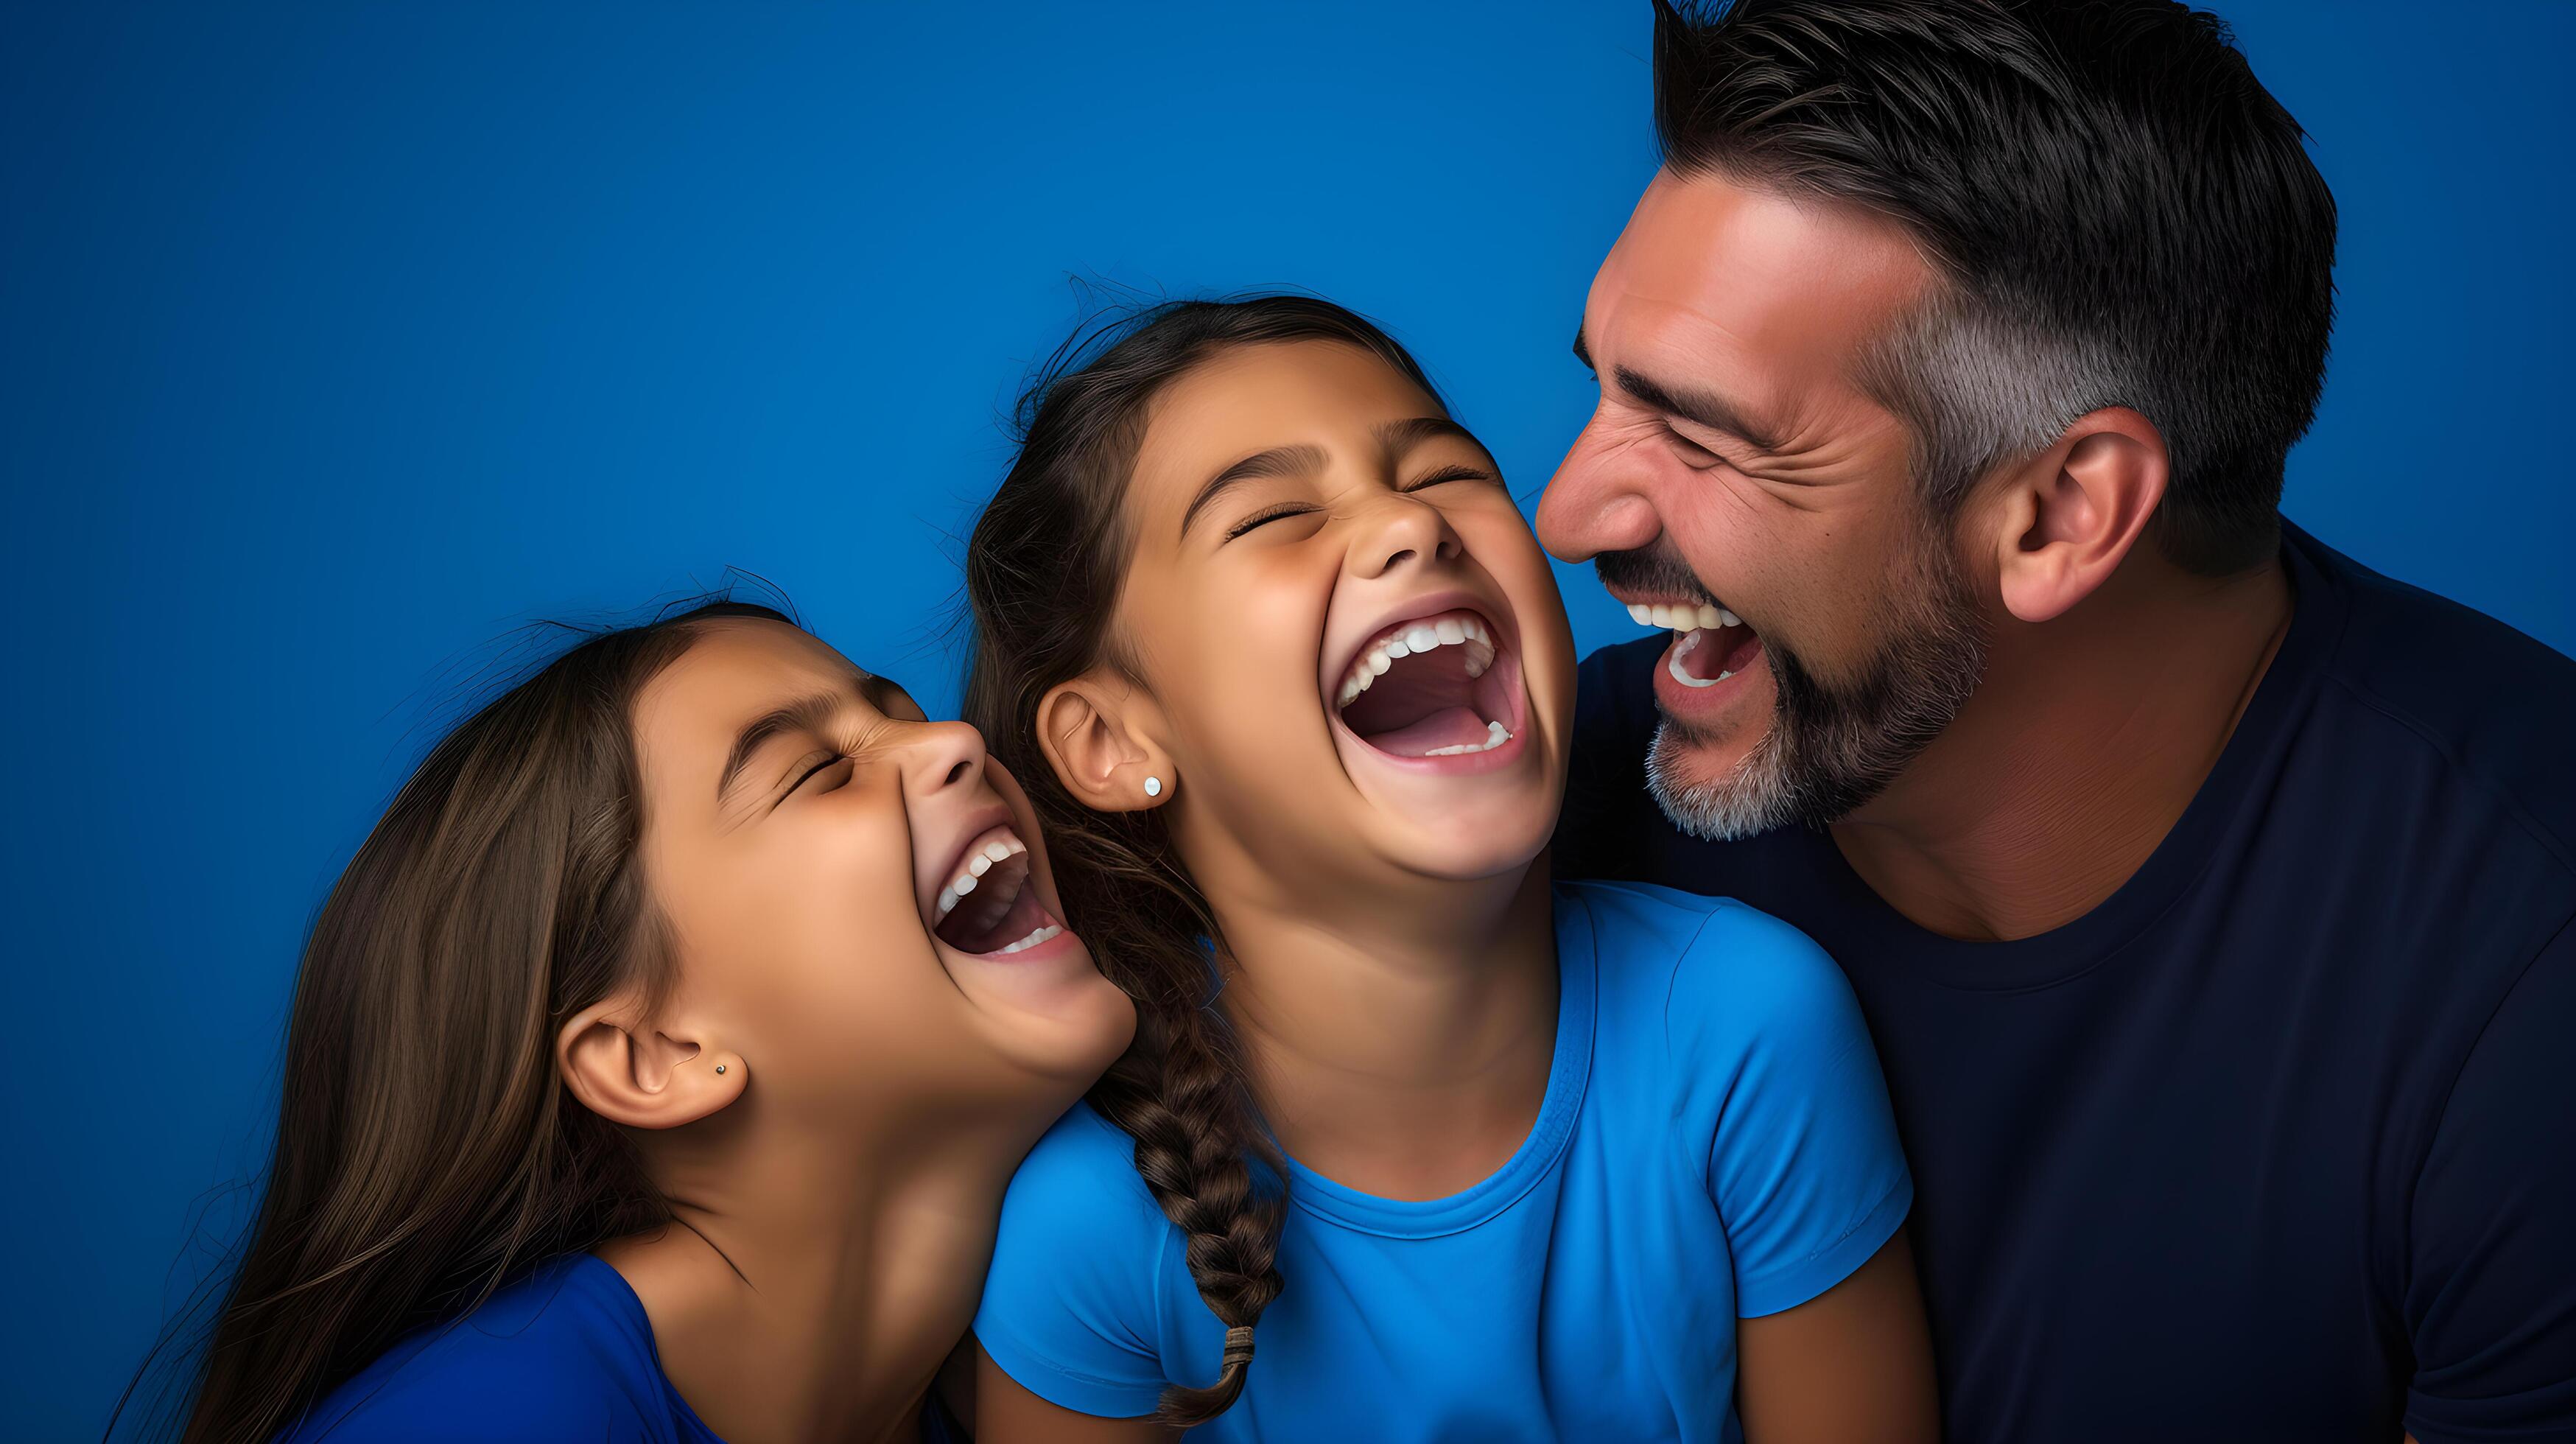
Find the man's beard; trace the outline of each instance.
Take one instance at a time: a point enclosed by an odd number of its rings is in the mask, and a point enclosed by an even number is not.
[[[1852,681],[1828,683],[1767,633],[1760,639],[1776,685],[1772,726],[1723,778],[1691,781],[1693,747],[1705,743],[1684,723],[1665,716],[1654,738],[1647,765],[1648,788],[1666,817],[1685,833],[1708,840],[1737,840],[1793,823],[1820,825],[1842,818],[1879,794],[1953,719],[1977,686],[1987,651],[1987,629],[1958,568],[1927,525],[1916,528],[1916,538],[1888,595],[1890,622]],[[1662,556],[1606,554],[1596,564],[1605,579],[1678,581],[1676,564]]]

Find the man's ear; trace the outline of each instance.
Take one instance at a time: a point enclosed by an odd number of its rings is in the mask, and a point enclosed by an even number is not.
[[[1156,806],[1169,797],[1178,779],[1169,755],[1155,739],[1161,720],[1158,707],[1130,683],[1095,672],[1051,688],[1040,700],[1035,719],[1040,747],[1060,782],[1083,804],[1100,812],[1125,812]]]
[[[2019,620],[2042,623],[2063,614],[2103,585],[2132,550],[2168,487],[2170,461],[2160,432],[2141,413],[2116,406],[2088,413],[2069,425],[2055,444],[2010,476],[1999,498],[1993,535],[2002,603]]]
[[[667,1129],[695,1122],[722,1110],[743,1095],[748,1074],[741,1056],[712,1047],[696,1035],[707,1031],[672,1020],[641,1022],[635,999],[623,996],[603,1001],[569,1019],[558,1033],[555,1051],[558,1071],[568,1088],[587,1109],[612,1122],[635,1128]]]

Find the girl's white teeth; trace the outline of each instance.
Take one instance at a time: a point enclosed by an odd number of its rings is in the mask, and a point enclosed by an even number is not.
[[[953,910],[960,899],[974,892],[978,880],[996,863],[1027,850],[1024,844],[1014,836],[1006,836],[994,839],[972,854],[953,879],[940,893],[937,900],[937,917],[944,918]]]
[[[1486,740],[1480,744],[1464,744],[1429,750],[1421,755],[1428,757],[1469,754],[1493,749],[1510,740],[1512,735],[1500,721],[1489,722]]]
[[[1469,616],[1449,616],[1434,621],[1402,624],[1374,641],[1355,658],[1337,693],[1337,706],[1346,707],[1391,668],[1393,661],[1448,645],[1462,645],[1467,648],[1465,668],[1469,678],[1480,677],[1493,663],[1495,645],[1483,622]]]
[[[1059,925],[1049,924],[1038,927],[1026,936],[997,950],[997,954],[1011,954],[1039,945],[1059,935],[1063,931]]]

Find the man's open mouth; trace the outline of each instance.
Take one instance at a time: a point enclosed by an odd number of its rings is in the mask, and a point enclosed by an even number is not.
[[[1669,676],[1683,687],[1696,690],[1713,687],[1750,668],[1761,655],[1762,642],[1753,629],[1728,609],[1709,603],[1648,604],[1630,603],[1627,610],[1640,625],[1668,628],[1675,634],[1664,661]]]
[[[1522,725],[1519,666],[1497,626],[1472,609],[1449,609],[1390,624],[1359,648],[1337,682],[1333,701],[1342,724],[1362,743],[1392,757],[1414,759],[1467,757],[1493,752],[1512,743]]]
[[[948,880],[936,898],[933,932],[940,940],[963,954],[998,957],[1023,952],[1062,934],[1063,926],[1039,900],[1027,846],[1006,823],[977,834],[951,863]]]

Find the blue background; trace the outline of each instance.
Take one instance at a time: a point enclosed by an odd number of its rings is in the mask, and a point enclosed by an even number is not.
[[[531,616],[609,618],[747,567],[779,582],[823,635],[939,708],[953,705],[955,658],[941,647],[959,530],[1006,460],[996,415],[1081,309],[1068,273],[1177,294],[1298,283],[1379,316],[1407,341],[1531,497],[1592,404],[1568,345],[1590,274],[1651,169],[1645,0],[1492,4],[457,5],[63,4],[0,11],[0,552],[14,588],[0,783],[0,952],[11,999],[0,1420],[25,1439],[89,1434],[201,1262],[187,1247],[198,1201],[257,1170],[298,937],[328,883],[494,640]],[[2576,41],[2576,8],[2542,0],[2463,7],[2246,0],[2226,7],[2261,77],[2306,125],[2343,208],[2340,323],[2322,417],[2291,463],[2289,513],[2357,557],[2573,650],[2566,445],[2570,96],[2559,65]],[[1634,632],[1583,574],[1566,584],[1585,646]],[[240,1211],[220,1193],[206,1225],[220,1239]]]

